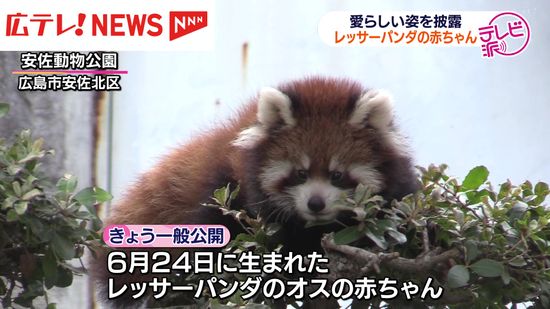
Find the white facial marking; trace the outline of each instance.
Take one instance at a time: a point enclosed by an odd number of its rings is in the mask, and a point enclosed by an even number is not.
[[[264,191],[273,193],[277,191],[277,185],[280,181],[288,176],[292,172],[293,166],[291,162],[287,161],[270,161],[268,165],[263,169],[259,176],[261,186]]]
[[[309,157],[305,154],[303,154],[301,158],[301,160],[302,168],[307,169],[309,169],[311,162]]]
[[[288,190],[288,193],[293,196],[295,202],[297,213],[304,219],[311,222],[326,221],[332,221],[338,216],[339,209],[333,205],[335,201],[339,200],[343,192],[345,191],[330,184],[330,182],[325,180],[309,179],[303,184],[295,186]],[[308,202],[313,196],[317,196],[323,199],[325,203],[325,208],[318,212],[311,211],[308,207]]]
[[[329,165],[329,170],[332,171],[340,171],[344,170],[343,166],[339,163],[337,157],[332,157],[330,162]]]
[[[351,178],[371,189],[373,192],[377,193],[381,191],[384,187],[383,182],[383,176],[376,169],[371,166],[367,165],[354,164],[350,166],[349,170],[349,174]]]
[[[247,149],[254,148],[256,145],[267,137],[267,133],[263,127],[257,126],[252,126],[240,132],[238,136],[232,143],[234,145],[241,148]]]
[[[266,87],[261,90],[259,96],[257,117],[259,122],[267,128],[270,128],[277,124],[282,120],[287,127],[291,127],[295,125],[296,121],[292,114],[291,101],[289,97],[277,89]]]

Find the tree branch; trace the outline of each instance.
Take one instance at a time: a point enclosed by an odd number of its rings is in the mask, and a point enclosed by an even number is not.
[[[415,259],[401,258],[397,252],[391,253],[376,253],[363,249],[347,245],[340,245],[334,244],[333,234],[328,234],[323,237],[321,243],[326,252],[329,257],[331,271],[326,277],[331,281],[335,281],[336,279],[351,276],[365,276],[373,273],[380,273],[381,270],[385,270],[395,273],[405,274],[412,278],[419,279],[433,274],[440,264],[448,262],[461,256],[461,252],[455,248],[443,251],[439,248],[423,253]],[[462,290],[445,291],[442,297],[436,300],[424,300],[425,303],[434,304],[451,304],[468,303],[473,301],[474,297],[471,291],[466,289]]]
[[[332,235],[330,234],[324,236],[321,243],[323,247],[328,253],[333,252],[338,252],[342,254],[348,259],[364,263],[363,268],[367,267],[366,271],[373,270],[378,274],[381,266],[395,271],[416,274],[425,274],[431,272],[439,264],[447,261],[451,259],[458,258],[461,254],[459,250],[455,248],[439,253],[440,249],[435,249],[427,253],[416,259],[410,259],[399,257],[399,253],[375,253],[359,248],[346,245],[339,245],[335,244]]]

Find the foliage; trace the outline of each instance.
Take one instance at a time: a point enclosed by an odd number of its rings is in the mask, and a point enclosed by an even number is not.
[[[74,259],[79,259],[83,256],[85,248],[92,249],[99,245],[101,222],[97,216],[94,205],[111,199],[110,194],[98,188],[88,188],[75,193],[77,186],[77,179],[69,174],[60,179],[54,187],[41,173],[40,166],[46,155],[54,153],[42,149],[42,139],[32,140],[30,131],[26,130],[17,135],[12,144],[0,139],[0,289],[1,307],[8,308],[14,303],[26,307],[31,307],[33,299],[39,296],[45,296],[48,303],[46,290],[55,286],[66,287],[72,284],[74,274],[85,273],[85,268],[69,263]],[[7,112],[7,105],[0,103],[0,117]],[[54,308],[55,304],[48,304],[48,308]]]
[[[447,272],[440,283],[449,291],[461,291],[471,296],[475,308],[485,308],[502,307],[507,304],[531,301],[539,308],[550,308],[550,210],[542,204],[549,193],[548,184],[540,182],[535,185],[527,181],[516,187],[508,181],[495,188],[487,179],[490,172],[482,165],[471,170],[462,182],[445,174],[446,165],[432,166],[426,169],[420,168],[423,190],[400,201],[393,201],[391,209],[385,209],[373,196],[347,201],[360,213],[366,213],[362,224],[342,230],[334,236],[336,242],[347,243],[356,238],[367,237],[375,243],[379,249],[388,252],[398,252],[401,257],[413,259],[436,248],[458,248],[461,254],[453,259],[453,266]],[[380,212],[386,213],[383,220],[375,219],[374,215]],[[426,231],[430,232],[429,243],[424,242],[423,236]]]
[[[434,278],[437,284],[443,287],[446,295],[453,295],[433,303],[417,300],[414,308],[422,308],[435,305],[439,308],[500,308],[510,304],[526,303],[535,308],[550,308],[550,210],[543,205],[549,192],[548,184],[541,182],[534,185],[527,181],[518,186],[513,185],[508,181],[495,188],[488,180],[488,169],[480,165],[471,170],[461,183],[458,179],[446,175],[446,165],[432,166],[426,168],[419,167],[422,189],[417,193],[407,196],[400,201],[385,202],[380,196],[373,195],[366,187],[358,186],[352,196],[343,196],[339,203],[352,208],[359,224],[346,227],[333,235],[334,247],[358,246],[367,252],[389,256],[399,257],[399,261],[382,262],[367,273],[354,273],[361,276],[388,276],[400,280],[421,281],[429,276]],[[249,217],[245,212],[233,209],[230,202],[237,196],[238,188],[233,191],[228,186],[215,191],[213,199],[215,203],[206,206],[221,208],[223,212],[236,218],[246,227],[247,233],[238,235],[224,250],[230,252],[252,250],[258,253],[281,249],[275,241],[278,227],[274,225],[264,225],[261,220]],[[214,307],[225,308],[229,305],[252,306],[263,304],[273,305],[268,300],[257,298],[246,302],[236,296],[229,300],[209,299],[207,294],[199,303],[207,303]],[[419,261],[428,262],[434,253],[446,252],[452,257],[434,267],[414,269]],[[394,268],[400,262],[408,262],[412,266],[406,274]],[[361,304],[373,307],[380,306],[380,300],[375,299],[370,302]],[[406,303],[394,302],[385,305],[398,308]],[[185,280],[197,280],[192,275]],[[237,279],[244,281],[245,277]]]

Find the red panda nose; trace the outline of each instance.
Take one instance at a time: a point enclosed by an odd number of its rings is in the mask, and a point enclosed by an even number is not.
[[[323,210],[325,207],[325,203],[323,199],[321,197],[317,196],[312,196],[308,202],[308,207],[311,211],[315,212],[319,212]]]

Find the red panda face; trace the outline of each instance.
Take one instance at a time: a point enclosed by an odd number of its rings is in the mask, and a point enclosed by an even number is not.
[[[343,197],[351,195],[357,184],[362,183],[366,185],[375,192],[380,192],[383,187],[383,177],[376,169],[374,165],[364,160],[350,161],[355,163],[341,163],[338,154],[334,154],[329,164],[312,164],[312,159],[307,153],[303,153],[298,157],[290,156],[284,156],[278,159],[272,158],[261,167],[259,176],[261,188],[278,208],[282,218],[296,214],[307,221],[332,221],[337,217],[343,206],[337,206],[336,202]]]
[[[270,214],[283,221],[293,216],[297,216],[309,222],[333,221],[344,208],[335,203],[343,197],[350,196],[358,184],[363,184],[373,192],[380,193],[385,189],[387,180],[383,166],[392,158],[404,155],[405,151],[392,123],[393,118],[390,98],[387,94],[377,91],[365,91],[357,84],[346,81],[336,80],[314,79],[286,85],[279,89],[263,88],[258,98],[257,124],[242,131],[235,144],[253,154],[256,161],[254,173],[260,190],[273,209]]]

